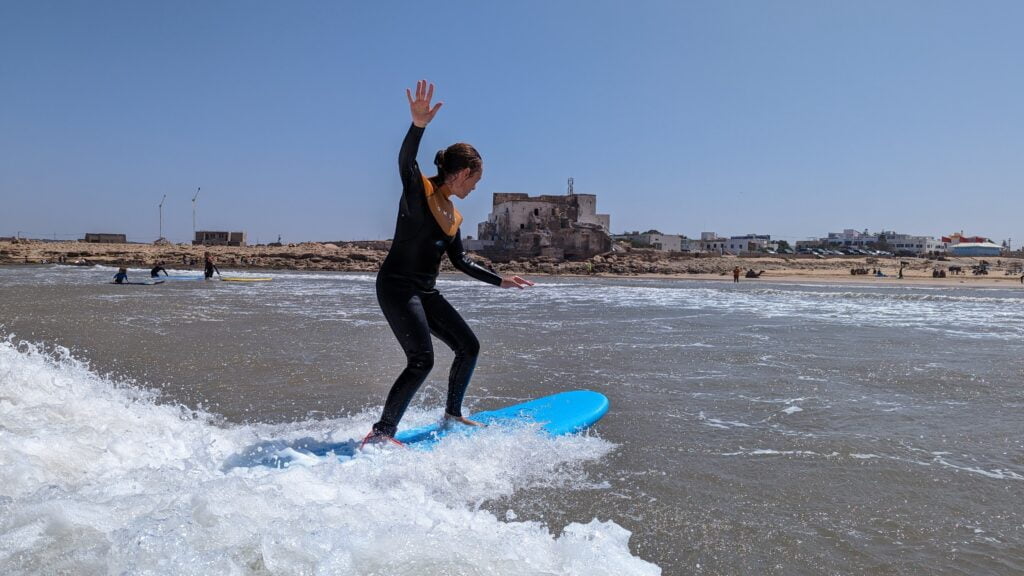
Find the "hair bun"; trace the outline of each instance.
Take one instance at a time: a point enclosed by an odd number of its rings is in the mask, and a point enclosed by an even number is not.
[[[434,164],[439,170],[443,170],[444,161],[445,157],[445,150],[441,148],[435,155]]]

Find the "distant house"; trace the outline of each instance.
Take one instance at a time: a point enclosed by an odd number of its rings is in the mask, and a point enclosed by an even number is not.
[[[728,239],[719,237],[715,232],[701,232],[701,239],[684,239],[682,242],[682,250],[687,252],[698,253],[723,253],[727,248]]]
[[[219,246],[246,246],[246,236],[245,232],[209,231],[196,231],[192,245]]]
[[[983,242],[959,242],[951,246],[947,249],[949,253],[955,256],[976,256],[980,257],[989,256],[993,257],[1000,256],[1004,247],[989,241]]]
[[[126,235],[124,234],[100,233],[86,233],[83,241],[89,243],[127,243]]]
[[[798,245],[812,247],[818,247],[827,246],[833,248],[850,248],[865,249],[872,248],[879,243],[879,234],[872,234],[866,229],[862,232],[852,229],[846,229],[842,232],[829,232],[827,238],[822,238],[817,241],[798,241]]]
[[[878,233],[873,234],[865,230],[861,232],[851,229],[846,229],[842,233],[832,232],[826,238],[822,238],[815,244],[832,248],[854,248],[883,249],[900,254],[914,255],[919,256],[941,254],[946,251],[946,244],[931,237],[907,234],[884,230]]]
[[[731,236],[726,243],[726,250],[734,254],[759,252],[764,251],[770,248],[775,249],[779,245],[771,241],[770,235],[747,234],[742,236]]]
[[[993,243],[992,239],[980,236],[965,236],[962,231],[960,232],[956,232],[948,236],[943,236],[940,240],[948,246],[956,245],[962,243],[975,243],[979,244],[984,243]]]
[[[930,237],[883,231],[879,233],[879,245],[883,244],[888,246],[890,250],[897,254],[907,254],[919,256],[941,254],[946,252],[946,245]]]
[[[681,235],[663,234],[655,230],[642,233],[635,232],[612,236],[615,241],[626,241],[631,243],[636,246],[650,247],[660,251],[674,252],[678,252],[682,251],[682,243],[685,237]]]
[[[947,245],[947,252],[955,256],[999,256],[1006,248],[995,243],[990,239],[980,236],[967,236],[960,232],[956,232],[947,237],[942,237],[942,241]]]

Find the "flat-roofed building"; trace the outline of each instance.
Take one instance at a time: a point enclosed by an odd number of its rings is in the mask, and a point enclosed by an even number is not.
[[[197,231],[192,245],[221,246],[246,246],[246,236],[245,232],[209,231]]]
[[[841,233],[835,232],[829,233],[827,237],[820,239],[819,244],[823,246],[841,248],[846,247],[876,249],[889,251],[900,254],[919,256],[933,254],[940,254],[946,252],[946,244],[932,237],[885,231],[872,234],[865,230],[861,232],[851,229],[846,229]]]
[[[655,230],[642,233],[636,232],[613,236],[613,240],[623,240],[631,243],[636,246],[650,247],[661,251],[674,252],[678,252],[682,251],[682,244],[685,239],[682,235],[663,234]]]
[[[125,234],[104,233],[86,233],[83,241],[89,243],[127,243],[126,236]]]
[[[987,241],[985,242],[960,242],[948,248],[948,252],[955,256],[986,257],[996,257],[1002,254],[1004,248],[998,244]]]
[[[776,248],[777,244],[772,243],[769,235],[748,234],[741,236],[731,236],[726,242],[726,250],[734,254],[758,252],[764,251],[770,248]]]
[[[701,232],[701,237],[698,239],[684,239],[682,242],[682,250],[686,252],[699,253],[723,253],[727,248],[728,239],[720,237],[714,232]]]

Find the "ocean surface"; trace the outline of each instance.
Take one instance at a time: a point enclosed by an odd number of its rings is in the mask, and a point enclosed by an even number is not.
[[[0,574],[190,574],[215,575],[384,574],[595,574],[624,575],[1024,574],[1024,290],[775,284],[763,279],[739,282],[538,277],[532,290],[500,290],[463,276],[443,276],[438,286],[477,332],[484,349],[465,404],[470,413],[568,389],[594,389],[610,397],[611,411],[589,434],[551,439],[528,430],[493,430],[445,440],[432,451],[374,449],[351,458],[307,457],[295,447],[344,443],[366,434],[405,359],[376,305],[372,275],[273,272],[269,283],[170,281],[158,286],[108,285],[114,269],[64,266],[0,267]],[[437,365],[401,426],[433,422],[442,414],[449,353],[439,342]],[[285,451],[295,456],[286,469],[260,465],[260,454]]]

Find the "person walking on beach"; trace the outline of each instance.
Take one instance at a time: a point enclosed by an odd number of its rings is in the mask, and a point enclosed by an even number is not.
[[[151,278],[157,278],[162,270],[165,276],[170,276],[164,267],[164,263],[161,261],[156,264],[151,270]]]
[[[212,278],[215,272],[219,277],[220,275],[219,269],[216,266],[212,257],[209,252],[204,252],[204,276],[206,280]]]
[[[739,281],[740,273],[740,269],[737,265],[733,270],[733,275],[734,283],[738,283]]]
[[[482,176],[482,158],[470,144],[458,143],[438,152],[434,160],[438,175],[428,178],[422,175],[416,160],[419,144],[425,129],[442,105],[441,101],[431,106],[435,86],[423,80],[417,82],[415,96],[406,89],[412,121],[399,152],[399,169],[403,188],[393,243],[377,275],[376,290],[379,306],[406,356],[407,363],[388,393],[381,416],[364,439],[363,444],[385,442],[400,444],[394,437],[399,423],[413,396],[426,379],[434,364],[432,334],[452,349],[455,356],[449,375],[444,422],[480,425],[462,416],[462,402],[477,361],[480,345],[467,323],[435,287],[441,261],[445,254],[458,270],[476,279],[504,288],[524,288],[535,284],[518,276],[503,277],[469,259],[461,241],[461,215],[451,202],[452,197],[464,199],[472,192]]]

